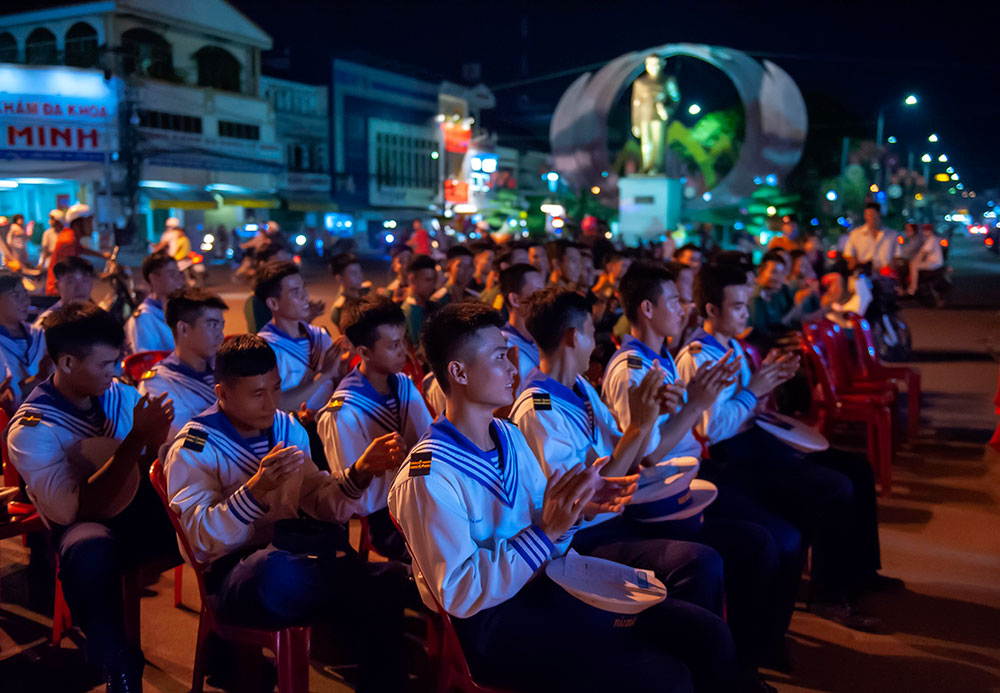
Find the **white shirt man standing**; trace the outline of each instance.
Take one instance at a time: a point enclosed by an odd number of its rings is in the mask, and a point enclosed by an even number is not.
[[[849,266],[853,270],[860,265],[871,264],[873,273],[882,268],[890,266],[895,252],[895,239],[897,235],[895,231],[883,228],[881,221],[880,207],[878,203],[872,202],[866,204],[864,212],[865,223],[850,232],[843,254]]]

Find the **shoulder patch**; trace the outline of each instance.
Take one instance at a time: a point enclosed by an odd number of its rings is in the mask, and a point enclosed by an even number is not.
[[[551,398],[548,393],[541,392],[537,393],[532,393],[533,408],[537,411],[547,411],[552,409]]]
[[[42,413],[38,412],[28,412],[20,419],[22,426],[35,427],[42,421]]]
[[[643,366],[643,359],[639,354],[633,353],[627,356],[627,365],[629,369],[641,369]]]
[[[144,371],[140,377],[140,380],[148,380],[156,376],[157,372],[153,369]]]
[[[207,433],[198,429],[190,429],[186,436],[182,447],[197,452],[202,452],[208,439]]]
[[[432,455],[431,451],[420,451],[412,453],[410,457],[409,468],[409,477],[425,476],[429,474],[431,469]]]
[[[687,349],[690,354],[697,354],[701,353],[702,349],[702,344],[699,342],[693,342],[688,345]]]
[[[329,406],[332,411],[337,411],[341,409],[344,403],[344,397],[337,397],[330,402]]]

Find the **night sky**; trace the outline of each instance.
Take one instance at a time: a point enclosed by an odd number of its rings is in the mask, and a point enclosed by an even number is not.
[[[230,0],[274,37],[275,49],[265,67],[284,54],[290,58],[288,77],[318,83],[329,82],[330,54],[378,65],[379,58],[406,71],[460,81],[462,63],[480,63],[483,82],[495,89],[499,102],[496,113],[486,115],[500,131],[516,133],[518,124],[544,122],[563,90],[583,68],[604,62],[625,52],[671,42],[709,43],[737,48],[775,61],[797,81],[809,108],[811,139],[874,135],[878,106],[887,105],[887,133],[916,143],[916,152],[946,153],[970,189],[1000,188],[1000,127],[1000,64],[997,41],[988,34],[1000,25],[1000,3],[863,3],[581,2],[347,3],[324,0]],[[574,74],[515,88],[506,85],[566,71]],[[902,99],[911,91],[921,98],[917,109],[903,110]],[[941,137],[936,149],[924,143],[932,131]]]

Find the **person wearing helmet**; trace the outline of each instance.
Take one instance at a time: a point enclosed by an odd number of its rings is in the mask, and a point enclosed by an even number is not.
[[[160,242],[153,247],[153,253],[164,252],[179,262],[187,258],[191,251],[191,243],[180,221],[177,217],[171,217],[166,220],[164,233],[161,236]]]
[[[64,228],[65,212],[61,209],[57,208],[50,211],[49,216],[49,226],[43,233],[41,241],[41,250],[38,265],[38,269],[47,269],[54,251],[59,232]]]
[[[56,264],[67,257],[82,256],[89,256],[108,259],[110,255],[87,248],[81,244],[81,238],[90,235],[92,231],[93,213],[89,206],[78,202],[67,210],[65,216],[65,227],[58,233],[55,245],[50,259],[46,285],[46,294],[52,296],[58,295],[58,287],[53,269]]]

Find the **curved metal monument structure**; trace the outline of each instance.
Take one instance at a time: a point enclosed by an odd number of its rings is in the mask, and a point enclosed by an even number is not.
[[[618,194],[618,181],[615,172],[604,178],[601,174],[612,166],[607,146],[608,115],[612,107],[643,71],[646,57],[654,54],[662,57],[687,56],[703,60],[723,72],[734,84],[745,110],[745,139],[734,166],[712,189],[712,203],[699,198],[684,201],[685,207],[694,210],[712,205],[734,204],[755,190],[756,182],[772,174],[780,179],[794,167],[801,156],[807,129],[807,114],[802,96],[790,76],[770,61],[759,62],[743,52],[720,47],[696,44],[668,44],[649,50],[637,51],[615,58],[596,73],[587,73],[578,78],[563,94],[554,112],[550,127],[550,138],[555,168],[571,187],[577,190],[600,184],[603,193]]]

